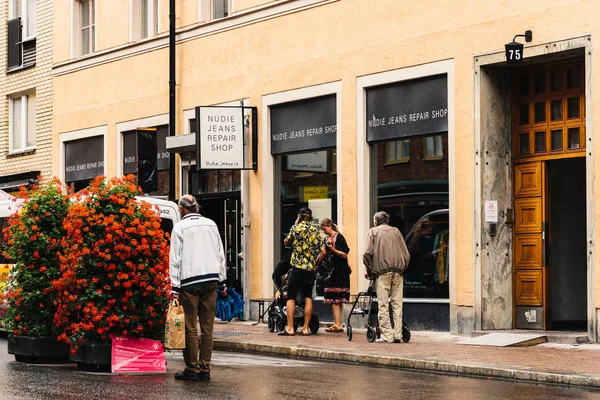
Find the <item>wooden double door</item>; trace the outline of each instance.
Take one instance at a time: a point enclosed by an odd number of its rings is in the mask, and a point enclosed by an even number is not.
[[[517,328],[546,329],[548,274],[547,243],[546,244],[548,221],[546,166],[545,162],[538,161],[515,165],[514,170],[515,183],[514,188],[515,223],[514,230],[514,286],[516,311],[515,324]]]
[[[513,199],[515,219],[513,229],[513,258],[514,326],[518,329],[550,329],[552,324],[551,303],[551,293],[550,252],[552,216],[560,213],[552,208],[551,186],[559,186],[551,177],[550,171],[554,167],[554,176],[558,176],[555,171],[564,165],[557,161],[576,158],[583,162],[583,180],[585,177],[585,155],[585,126],[584,69],[582,61],[563,64],[523,69],[513,76]],[[559,185],[568,191],[559,196],[569,196],[568,182]],[[573,289],[585,291],[586,287]]]

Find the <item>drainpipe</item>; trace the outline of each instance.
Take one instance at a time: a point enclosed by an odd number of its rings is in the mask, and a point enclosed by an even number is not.
[[[175,72],[176,61],[175,57],[176,53],[176,45],[175,41],[176,35],[176,3],[175,5],[176,0],[169,0],[169,18],[170,22],[169,39],[169,136],[176,136],[176,91],[176,70]],[[175,200],[175,154],[171,154],[169,158],[169,200]]]

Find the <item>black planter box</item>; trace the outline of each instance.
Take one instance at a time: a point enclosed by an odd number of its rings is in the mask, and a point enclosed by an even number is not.
[[[69,362],[69,345],[58,341],[56,337],[40,337],[18,336],[10,336],[8,340],[8,353],[15,356],[16,361],[30,363],[58,363]]]
[[[105,344],[99,345],[97,344],[91,344],[87,345],[80,345],[76,353],[70,356],[70,361],[77,363],[78,369],[91,372],[111,372],[111,344]]]

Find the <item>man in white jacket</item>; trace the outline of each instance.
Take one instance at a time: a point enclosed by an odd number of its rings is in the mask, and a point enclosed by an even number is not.
[[[183,352],[186,369],[175,374],[175,380],[210,380],[210,363],[213,346],[213,329],[216,305],[216,293],[218,284],[226,280],[226,263],[223,247],[217,226],[213,221],[199,214],[196,199],[188,194],[179,199],[179,208],[183,219],[176,223],[171,234],[170,261],[170,272],[173,294],[184,308],[185,316],[186,347]],[[199,341],[197,326],[199,320],[201,336]]]

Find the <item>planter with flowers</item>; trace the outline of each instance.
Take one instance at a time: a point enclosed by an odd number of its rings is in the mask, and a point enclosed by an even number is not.
[[[70,345],[71,357],[81,368],[91,370],[109,370],[111,338],[115,336],[143,337],[162,341],[164,337],[164,325],[170,287],[168,272],[168,244],[166,236],[160,228],[160,219],[156,210],[147,203],[135,200],[140,191],[133,183],[133,177],[107,179],[101,176],[92,181],[88,192],[83,194],[70,208],[64,222],[65,236],[62,241],[61,277],[52,283],[58,292],[58,308],[53,321],[64,331],[58,339]]]
[[[60,277],[61,272],[57,254],[60,250],[61,241],[64,236],[63,221],[70,204],[69,198],[63,191],[60,182],[52,180],[31,191],[30,195],[23,189],[20,196],[23,200],[20,207],[15,201],[15,210],[21,209],[11,216],[10,223],[4,232],[6,244],[5,255],[16,262],[10,272],[5,299],[6,311],[3,317],[4,325],[9,332],[8,352],[15,355],[16,361],[31,362],[56,362],[69,361],[69,347],[57,341],[58,332],[53,322],[58,296],[51,282]]]

